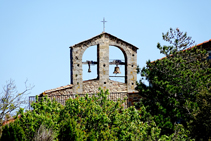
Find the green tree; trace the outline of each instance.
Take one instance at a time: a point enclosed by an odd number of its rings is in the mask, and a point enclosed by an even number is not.
[[[61,123],[60,130],[59,139],[62,140],[71,140],[69,139],[76,140],[183,140],[190,139],[186,135],[186,133],[182,125],[178,125],[175,129],[175,133],[168,136],[165,135],[161,136],[160,134],[161,130],[157,127],[153,119],[146,111],[144,106],[141,107],[141,110],[136,110],[135,107],[131,107],[124,109],[122,105],[125,101],[114,102],[108,99],[108,91],[104,92],[102,90],[97,96],[93,97],[78,97],[75,99],[69,99],[66,103],[65,108],[61,111],[60,116]],[[144,122],[142,121],[142,117],[149,120]]]
[[[52,130],[52,137],[49,137],[49,135],[47,136],[50,138],[56,138],[59,128],[58,120],[59,118],[60,111],[63,107],[59,102],[58,104],[55,100],[51,100],[46,97],[41,98],[43,99],[38,99],[38,97],[36,97],[36,102],[30,106],[34,109],[31,111],[26,111],[25,113],[23,107],[19,110],[15,118],[15,122],[11,124],[9,124],[8,128],[7,126],[3,126],[3,135],[9,131],[12,130],[15,132],[19,132],[19,130],[23,130],[24,134],[19,135],[21,136],[14,136],[16,135],[10,133],[10,137],[12,137],[16,139],[17,140],[22,140],[23,136],[20,135],[24,135],[25,139],[30,141],[37,137],[38,136],[43,136],[43,132],[42,134],[41,131],[45,131],[48,134],[50,133],[48,131]],[[4,138],[8,137],[9,134],[5,134]],[[43,130],[42,126],[44,126],[46,130]]]
[[[13,140],[18,141],[16,140],[26,141],[27,139],[24,131],[22,127],[18,124],[14,123],[10,123],[10,125],[6,125],[3,127],[3,131],[4,131],[1,138],[0,137],[0,141],[7,141],[5,140],[11,141],[15,141]]]
[[[210,133],[211,133],[211,98],[211,88],[205,88],[198,94],[197,95],[197,100],[198,110],[197,110],[193,113],[194,117],[192,121],[191,121],[189,125],[191,133],[192,136],[198,140],[203,139],[203,140],[207,140],[211,137]]]
[[[38,138],[42,136],[56,140],[166,140],[184,140],[188,139],[182,125],[175,127],[175,133],[169,136],[164,135],[160,136],[161,129],[158,128],[150,115],[146,112],[145,107],[141,106],[141,110],[136,110],[135,107],[124,108],[123,105],[124,101],[114,102],[108,99],[108,91],[105,92],[101,90],[99,94],[90,98],[87,94],[85,97],[81,97],[77,96],[75,99],[71,99],[67,100],[65,106],[63,106],[56,102],[46,98],[40,101],[39,101],[37,97],[37,102],[32,104],[33,110],[31,111],[24,112],[21,109],[18,114],[21,114],[20,118],[16,118],[15,122],[5,126],[3,132],[4,135],[2,139],[9,138],[13,140],[22,140],[24,136],[26,140],[32,140],[38,137]],[[142,121],[142,116],[149,120],[145,122]],[[40,131],[41,125],[44,125],[45,129],[42,130],[43,132]],[[20,132],[19,136],[17,136],[11,132],[19,133]],[[45,135],[43,134],[44,130],[46,133]],[[51,130],[54,132],[47,132]]]
[[[25,105],[27,101],[24,97],[33,87],[34,86],[27,85],[27,80],[25,83],[25,90],[23,92],[19,93],[16,89],[16,85],[14,84],[14,80],[9,80],[3,88],[3,90],[0,94],[0,138],[1,136],[3,120],[6,120],[11,117],[14,113],[14,111],[18,110],[24,103]]]
[[[161,51],[159,52],[163,54],[167,57],[153,62],[149,61],[147,62],[147,66],[142,68],[140,72],[144,78],[150,82],[150,86],[145,85],[141,80],[137,85],[137,89],[143,98],[140,104],[141,106],[144,105],[149,113],[153,116],[156,123],[162,130],[162,134],[166,134],[168,135],[174,132],[174,128],[177,123],[181,123],[186,127],[188,122],[194,118],[193,112],[198,109],[197,104],[196,95],[201,91],[203,87],[208,87],[210,79],[210,66],[206,60],[207,55],[205,50],[201,48],[195,47],[188,49],[186,49],[193,45],[194,41],[191,40],[191,37],[188,37],[187,34],[182,32],[177,28],[176,30],[171,29],[165,34],[163,34],[163,40],[168,42],[171,45],[166,45],[162,46],[159,42],[156,47]]]
[[[83,140],[145,140],[149,138],[154,139],[159,138],[160,129],[157,128],[154,124],[151,126],[146,123],[140,122],[140,115],[141,111],[137,111],[133,106],[125,110],[122,105],[124,101],[113,102],[108,99],[108,91],[104,92],[102,90],[97,96],[89,98],[87,94],[86,97],[78,97],[75,99],[69,99],[66,103],[65,108],[61,112],[60,116],[60,120],[65,123],[61,127],[59,139],[64,140],[68,138],[74,139],[74,140],[78,139],[79,141],[83,136]],[[63,119],[67,119],[64,122]]]

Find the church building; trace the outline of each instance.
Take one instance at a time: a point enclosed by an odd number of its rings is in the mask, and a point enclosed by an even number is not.
[[[59,87],[54,89],[46,90],[38,96],[48,95],[48,97],[56,97],[54,98],[63,97],[64,100],[71,97],[74,98],[76,94],[80,95],[91,94],[95,94],[99,92],[99,87],[104,90],[109,90],[110,95],[109,95],[112,100],[117,100],[118,98],[122,99],[127,96],[128,100],[127,106],[133,105],[133,101],[137,102],[139,96],[138,95],[136,90],[135,90],[137,78],[137,52],[138,48],[135,46],[106,32],[102,32],[102,33],[87,40],[81,42],[69,47],[70,49],[70,84],[65,86]],[[109,65],[116,65],[114,70],[114,74],[118,74],[120,71],[118,66],[123,65],[125,66],[124,74],[123,75],[125,82],[121,82],[110,80],[109,71]],[[82,65],[88,65],[89,67],[88,73],[90,70],[90,65],[97,65],[97,78],[89,80],[83,81],[83,69]],[[97,61],[90,61],[82,62],[82,57],[84,53],[87,48],[92,46],[97,46]],[[114,60],[109,63],[109,46],[113,46],[119,48],[122,52],[124,56],[124,61],[118,60]]]

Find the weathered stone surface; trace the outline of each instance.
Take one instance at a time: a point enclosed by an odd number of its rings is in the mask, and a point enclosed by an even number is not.
[[[73,89],[73,85],[66,85],[68,86],[64,86],[57,88],[49,90],[43,92],[42,94],[48,94],[49,96],[56,95],[67,95],[76,94]],[[83,84],[83,92],[79,94],[84,94],[88,93],[89,94],[97,93],[99,92],[98,88],[99,90],[99,85],[100,81],[96,79],[92,80],[84,81]],[[124,83],[116,81],[110,80],[109,79],[107,85],[110,89],[109,90],[110,93],[123,92],[127,92],[127,85]]]
[[[129,101],[129,105],[133,105],[134,101],[135,103],[139,97],[136,93],[138,92],[135,91],[137,75],[136,71],[137,63],[137,50],[138,48],[129,43],[126,42],[110,34],[103,32],[103,33],[94,37],[90,39],[79,43],[71,47],[70,55],[71,63],[71,85],[63,86],[58,88],[45,91],[41,95],[47,94],[50,98],[55,98],[63,104],[64,104],[65,100],[71,97],[75,99],[75,94],[79,94],[79,96],[84,96],[84,94],[91,94],[99,92],[99,87],[105,90],[109,89],[110,94],[108,99],[116,101],[118,99],[123,100],[126,96]],[[109,46],[114,46],[120,49],[123,53],[125,57],[125,83],[117,82],[118,81],[109,80]],[[84,51],[89,47],[97,44],[97,69],[98,75],[97,79],[85,81],[83,81],[82,58]],[[128,100],[123,105],[127,107],[128,105]]]
[[[73,85],[73,89],[72,87],[74,93],[83,93],[84,91],[84,87],[86,87],[83,82],[82,71],[82,57],[85,50],[89,47],[95,45],[97,45],[97,55],[98,61],[97,59],[98,65],[97,67],[98,71],[98,81],[99,79],[98,87],[100,87],[105,90],[107,89],[111,89],[109,83],[109,46],[115,46],[120,49],[123,53],[125,57],[125,83],[127,86],[127,92],[136,92],[135,90],[137,75],[136,71],[137,63],[137,50],[138,48],[129,43],[126,42],[110,34],[103,32],[103,33],[94,37],[90,39],[79,43],[75,45],[70,47],[71,49],[71,72],[72,70],[71,77],[71,81]],[[117,91],[121,90],[123,88],[118,88]],[[90,90],[86,90],[87,93]]]
[[[59,102],[63,104],[65,104],[65,101],[70,98],[75,98],[76,93],[73,93],[73,85],[66,85],[68,86],[64,86],[49,90],[47,90],[40,94],[41,95],[48,95],[48,97],[52,99],[54,98]],[[109,93],[110,93],[108,97],[110,100],[117,101],[118,99],[123,100],[124,100],[125,96],[127,99],[128,95],[127,90],[127,85],[124,83],[116,81],[110,80],[108,80],[108,84],[107,84],[110,89],[109,88]],[[99,85],[100,81],[96,79],[92,80],[84,81],[83,84],[83,92],[78,95],[80,96],[84,96],[85,93],[86,94],[95,94],[99,92]],[[122,105],[125,107],[129,106],[128,105],[128,101],[127,101]],[[79,95],[82,94],[84,94],[83,95]]]
[[[83,93],[95,93],[99,92],[98,89],[99,89],[99,85],[100,81],[98,80],[87,80],[89,81],[84,81],[83,84],[84,85],[83,89]],[[107,87],[109,87],[109,91],[110,93],[115,92],[127,92],[127,85],[124,83],[119,82],[111,80],[108,80]]]

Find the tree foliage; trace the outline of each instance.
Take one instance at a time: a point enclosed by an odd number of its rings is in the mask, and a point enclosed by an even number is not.
[[[199,47],[194,47],[187,49],[195,42],[190,39],[192,38],[187,36],[187,33],[181,32],[178,28],[175,30],[171,29],[165,34],[163,34],[163,40],[167,41],[171,45],[166,45],[162,46],[158,42],[157,47],[162,54],[166,55],[166,57],[159,60],[153,61],[155,62],[148,61],[146,67],[143,67],[140,73],[144,77],[150,82],[150,86],[145,85],[142,81],[139,82],[136,89],[139,90],[140,94],[143,98],[140,104],[145,106],[147,110],[153,117],[158,126],[162,128],[162,134],[171,134],[174,130],[176,123],[181,123],[187,127],[187,122],[191,121],[195,117],[194,113],[198,110],[197,95],[204,87],[208,89],[211,76],[210,78],[210,66],[206,59],[207,56],[206,51]]]
[[[18,110],[22,105],[27,103],[28,105],[26,98],[24,98],[24,94],[25,95],[34,87],[32,86],[28,86],[27,84],[27,80],[25,83],[25,90],[23,92],[19,93],[18,92],[16,89],[16,85],[14,84],[14,80],[9,80],[3,88],[3,90],[0,94],[0,136],[1,138],[1,133],[3,121],[5,118],[5,120],[12,116],[13,115],[15,110]]]
[[[166,34],[162,33],[163,40],[169,43],[169,45],[167,45],[161,46],[159,42],[157,45],[157,46],[160,51],[160,53],[161,53],[167,56],[177,53],[180,51],[184,50],[194,45],[195,41],[194,40],[193,41],[191,37],[187,36],[187,32],[184,33],[177,28],[174,30],[171,28],[170,29]]]
[[[40,101],[39,101],[37,97],[37,102],[32,105],[34,111],[28,111],[24,113],[23,110],[20,110],[21,117],[16,119],[14,123],[4,126],[3,134],[2,138],[4,139],[9,136],[13,139],[21,140],[24,136],[26,140],[33,140],[37,136],[40,126],[43,125],[47,131],[51,130],[53,131],[52,136],[55,140],[182,140],[187,139],[186,134],[182,125],[178,126],[175,130],[175,133],[169,136],[165,135],[160,136],[161,130],[156,125],[151,116],[146,112],[145,107],[141,107],[141,110],[137,110],[133,107],[125,108],[123,106],[124,101],[113,102],[107,98],[109,93],[101,90],[101,92],[96,96],[90,97],[87,95],[84,97],[78,97],[78,96],[74,99],[70,99],[66,101],[66,105],[64,106],[61,105],[54,100],[52,101],[46,97],[46,98]],[[12,132],[25,131],[19,136],[15,136],[15,134],[10,134],[9,130],[15,130]],[[142,116],[149,121],[142,122]],[[15,127],[17,126],[21,128],[21,129]]]
[[[193,120],[191,121],[189,126],[190,126],[191,135],[195,137],[198,140],[202,139],[204,140],[208,140],[211,136],[210,137],[211,129],[211,88],[205,88],[198,94],[197,95],[197,100],[198,110],[193,114],[194,116]]]
[[[32,111],[26,111],[25,113],[23,108],[22,108],[19,110],[15,118],[15,122],[11,124],[7,125],[3,127],[3,133],[2,138],[7,138],[9,134],[6,134],[7,131],[13,129],[18,131],[19,130],[23,130],[24,132],[23,134],[25,138],[25,140],[32,140],[37,137],[40,133],[39,132],[39,128],[43,126],[47,129],[55,131],[57,131],[59,128],[58,122],[60,110],[61,110],[62,106],[59,102],[58,104],[55,100],[52,101],[46,97],[43,97],[43,98],[39,100],[37,96],[36,98],[37,103],[32,103],[32,105],[31,105],[33,109]],[[22,136],[21,137],[17,137],[16,140],[21,140]],[[21,127],[21,129],[15,128],[17,126]]]
[[[83,140],[91,139],[102,140],[145,140],[148,138],[159,138],[160,130],[156,127],[153,128],[149,125],[140,121],[140,113],[133,107],[126,109],[122,107],[123,102],[114,102],[107,99],[108,91],[105,92],[101,91],[101,93],[96,97],[89,98],[88,95],[86,97],[82,97],[77,99],[70,99],[66,102],[66,106],[61,112],[60,119],[68,119],[64,126],[68,124],[69,128],[60,128],[65,130],[67,129],[71,129],[70,131],[76,128],[79,132],[80,137],[84,137]],[[67,137],[63,137],[65,131],[61,130],[59,138],[66,140],[66,139],[74,136],[74,140],[78,136],[76,133]],[[77,123],[74,122],[77,121]]]

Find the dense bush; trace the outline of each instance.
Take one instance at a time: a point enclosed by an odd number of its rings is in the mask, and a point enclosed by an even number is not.
[[[211,119],[209,115],[210,113],[210,93],[207,92],[207,90],[210,86],[211,70],[210,63],[206,60],[208,55],[205,50],[201,47],[194,47],[190,48],[193,42],[190,37],[188,37],[186,33],[181,32],[178,28],[174,30],[170,28],[170,31],[163,35],[163,40],[170,44],[161,46],[158,42],[157,48],[161,51],[159,52],[167,57],[152,62],[150,61],[147,62],[147,66],[142,68],[140,72],[143,77],[148,81],[149,81],[150,85],[148,86],[141,81],[137,85],[137,89],[142,97],[144,97],[139,104],[142,106],[146,107],[146,111],[152,115],[157,126],[162,129],[162,134],[170,135],[175,132],[175,127],[179,123],[184,125],[185,129],[190,131],[189,135],[193,138],[199,138],[208,139],[210,132],[210,124]],[[147,121],[144,118],[143,121]]]
[[[60,121],[63,121],[63,124],[61,124],[61,128],[59,138],[64,140],[69,139],[75,139],[78,137],[85,140],[89,139],[112,140],[118,139],[119,140],[144,140],[152,138],[152,139],[159,138],[160,131],[157,127],[149,125],[148,123],[144,123],[140,121],[140,112],[133,107],[127,108],[129,109],[124,109],[122,105],[123,102],[115,102],[107,100],[108,91],[104,92],[102,91],[98,95],[98,97],[89,98],[87,94],[87,96],[82,98],[70,99],[66,103],[65,108],[61,111],[60,116]]]
[[[15,139],[15,141],[19,140],[24,141],[26,140],[26,136],[24,131],[22,127],[18,124],[14,123],[10,123],[9,127],[8,125],[7,125],[3,127],[3,133],[1,139],[3,141],[7,141],[5,140],[10,141],[14,141]]]
[[[15,118],[16,119],[14,123],[10,123],[9,126],[7,125],[3,127],[2,141],[5,138],[13,138],[17,140],[33,140],[35,135],[39,129],[39,127],[43,124],[47,129],[51,129],[54,131],[55,131],[59,130],[59,126],[58,121],[61,108],[62,110],[62,105],[53,100],[54,101],[52,101],[46,97],[39,101],[39,102],[34,103],[31,105],[33,109],[32,111],[28,111],[24,112],[24,109],[20,109]],[[16,134],[12,134],[11,131],[15,133],[18,132],[23,131],[20,136],[16,136]],[[22,115],[21,116],[19,119],[18,115]],[[37,100],[38,102],[38,97],[37,96]]]
[[[204,88],[198,95],[197,93],[197,104],[198,110],[194,113],[194,117],[192,121],[191,119],[189,126],[191,133],[192,136],[198,140],[203,139],[203,140],[207,140],[211,137],[210,132],[211,134],[211,88],[207,89],[208,88]]]
[[[40,101],[32,104],[33,110],[25,112],[21,109],[18,114],[22,114],[20,118],[16,118],[15,122],[10,124],[3,127],[3,135],[1,141],[8,137],[12,140],[35,140],[35,138],[43,136],[49,139],[60,140],[160,140],[178,140],[187,139],[185,132],[182,126],[178,126],[177,129],[175,127],[175,134],[168,136],[164,135],[160,136],[161,130],[156,125],[149,113],[146,112],[145,107],[141,107],[141,109],[137,111],[134,107],[124,108],[123,105],[124,101],[113,102],[108,99],[108,91],[104,92],[102,91],[96,96],[92,97],[88,97],[88,94],[84,97],[78,97],[78,96],[74,99],[70,99],[66,101],[66,106],[63,106],[58,103],[47,98],[44,98]],[[149,120],[144,122],[142,120],[143,118]],[[44,126],[41,132],[41,126]]]

